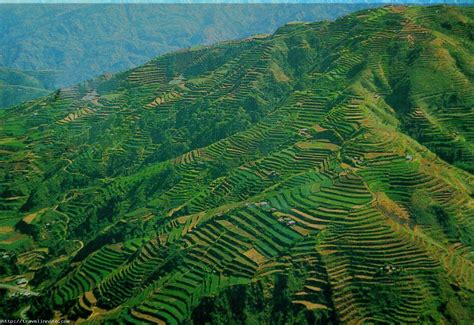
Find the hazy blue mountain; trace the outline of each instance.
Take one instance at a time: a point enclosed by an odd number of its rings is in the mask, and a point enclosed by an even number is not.
[[[208,44],[223,40],[243,38],[256,33],[271,33],[279,26],[291,21],[317,21],[335,18],[360,9],[365,5],[183,5],[164,4],[152,5],[27,5],[12,5],[0,5],[0,46],[2,50],[0,57],[0,66],[4,66],[31,70],[58,70],[56,86],[66,86],[96,76],[108,71],[114,72],[134,67],[162,53],[199,44]]]
[[[28,78],[20,78],[15,84],[9,84],[10,75],[0,76],[3,81],[0,92],[0,107],[5,107],[43,95],[49,90],[73,84],[109,72],[122,71],[142,64],[151,58],[167,52],[200,44],[209,44],[224,40],[244,38],[257,33],[272,33],[279,26],[292,21],[312,21],[331,20],[357,10],[390,2],[421,3],[419,0],[398,1],[372,0],[281,1],[265,0],[261,1],[207,0],[190,1],[186,0],[170,1],[166,0],[150,1],[79,1],[85,4],[57,4],[61,1],[31,1],[44,4],[1,4],[0,9],[0,45],[2,49],[0,56],[0,67],[7,67],[19,70],[28,70],[31,77],[31,71],[55,71],[55,80],[44,85],[32,85]],[[0,3],[19,3],[27,1],[0,0]],[[224,2],[228,4],[202,4],[204,2],[211,3]],[[321,2],[333,4],[307,4],[311,2]],[[434,3],[442,0],[430,0],[423,3]],[[184,4],[190,2],[202,2],[194,5]],[[268,4],[286,1],[288,4]],[[239,2],[252,4],[230,4]],[[339,4],[344,1],[351,4]],[[21,79],[27,83],[21,84]],[[461,2],[456,0],[449,3]],[[110,4],[96,4],[100,2]],[[162,4],[148,4],[154,2]]]

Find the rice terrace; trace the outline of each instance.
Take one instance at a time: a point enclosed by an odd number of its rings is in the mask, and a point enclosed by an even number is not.
[[[54,319],[89,324],[474,324],[474,6],[383,6],[360,10],[336,19],[310,23],[296,22],[285,24],[275,32],[169,52],[131,70],[97,77],[0,111],[0,318]],[[6,285],[29,291],[12,291]]]

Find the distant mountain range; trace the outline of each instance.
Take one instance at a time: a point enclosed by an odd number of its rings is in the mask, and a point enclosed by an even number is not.
[[[209,44],[224,40],[244,38],[257,33],[271,33],[279,26],[291,21],[317,21],[336,18],[342,15],[367,7],[367,5],[207,5],[175,5],[171,4],[151,5],[63,5],[25,5],[0,5],[0,66],[21,70],[36,71],[55,71],[55,81],[46,85],[48,90],[69,85],[97,76],[106,72],[115,72],[135,67],[160,54],[167,52],[200,44]],[[31,84],[24,84],[21,93],[17,91],[21,85],[15,84],[16,90],[2,88],[3,95],[0,99],[0,107],[4,107],[44,93],[31,88]],[[0,70],[0,79],[4,72]]]
[[[295,4],[299,1],[288,1],[289,4],[268,4],[277,2],[263,0],[263,4],[223,4],[219,5],[203,4],[186,5],[182,4],[139,4],[143,1],[129,1],[134,4],[115,5],[111,4],[51,4],[47,5],[15,4],[0,5],[0,45],[2,49],[0,56],[0,66],[13,69],[22,74],[28,74],[32,71],[54,71],[55,82],[49,82],[46,88],[33,88],[28,84],[22,85],[18,84],[7,86],[8,82],[2,85],[0,91],[0,108],[12,105],[37,96],[53,89],[70,85],[97,76],[106,72],[116,72],[134,67],[159,54],[199,44],[209,44],[223,40],[243,38],[256,33],[271,33],[279,26],[291,21],[318,21],[327,19],[331,20],[356,10],[385,3],[395,3],[387,0],[368,1],[350,0],[345,4],[341,4],[341,0],[322,2],[327,4],[310,4],[312,1],[300,1],[307,4]],[[446,2],[441,0],[423,1],[412,0],[404,1],[397,1],[397,3],[427,3]],[[94,2],[123,3],[120,1],[90,1]],[[0,78],[5,81],[7,77],[1,77],[4,71],[0,71]],[[169,3],[174,2],[165,0],[160,3]],[[448,3],[462,3],[457,0]],[[44,1],[43,3],[54,3],[54,1]],[[211,0],[207,3],[219,3]],[[10,2],[0,0],[0,3]],[[89,2],[80,0],[75,2]]]

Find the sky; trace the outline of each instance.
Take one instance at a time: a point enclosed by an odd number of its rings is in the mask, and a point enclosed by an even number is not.
[[[470,4],[474,5],[474,0],[0,0],[0,4],[11,3],[372,3],[395,4],[403,3],[408,4],[437,4],[441,3],[452,4]]]

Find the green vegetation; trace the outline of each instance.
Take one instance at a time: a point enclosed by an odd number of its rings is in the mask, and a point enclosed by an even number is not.
[[[308,21],[318,21],[326,19],[334,19],[345,14],[371,6],[366,4],[309,4],[301,5],[269,4],[265,5],[253,4],[234,4],[222,5],[196,4],[192,6],[175,4],[118,4],[5,4],[0,7],[0,20],[2,24],[0,43],[2,50],[0,57],[0,109],[11,106],[46,95],[55,89],[63,87],[104,74],[126,70],[144,63],[159,54],[202,44],[209,44],[224,40],[244,38],[257,33],[271,33],[278,27],[288,22],[297,20]],[[203,65],[194,67],[196,75],[207,70],[206,65],[219,62],[207,62]]]
[[[57,71],[56,87],[64,87],[109,72],[123,71],[144,63],[157,55],[184,48],[226,40],[247,37],[257,33],[272,33],[277,28],[290,21],[317,21],[334,18],[374,5],[360,4],[266,4],[195,4],[191,6],[184,4],[5,4],[0,7],[0,20],[2,24],[0,44],[2,51],[0,58],[0,66],[30,70],[52,70]]]
[[[16,69],[2,68],[0,66],[0,109],[7,107],[49,94],[54,87],[55,73],[48,71],[24,71]]]
[[[221,43],[167,54],[133,70],[91,80],[1,112],[0,225],[0,249],[10,254],[0,266],[7,274],[0,279],[4,284],[18,276],[28,278],[33,289],[42,292],[30,305],[29,316],[35,318],[59,317],[93,323],[196,323],[276,324],[397,323],[443,323],[464,324],[473,323],[473,152],[473,36],[474,8],[435,7],[390,7],[361,11],[332,22],[287,24],[270,36]],[[8,305],[1,305],[3,314],[13,314],[28,303],[10,296]]]

